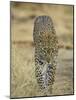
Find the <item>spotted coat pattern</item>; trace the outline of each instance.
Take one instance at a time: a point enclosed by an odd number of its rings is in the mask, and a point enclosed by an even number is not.
[[[58,49],[58,41],[55,30],[53,24],[52,19],[48,16],[38,16],[35,21],[34,24],[33,36],[35,47],[35,74],[37,81],[38,84],[41,90],[43,90],[47,92],[48,90],[52,92],[52,86],[54,82],[55,73],[57,61]]]

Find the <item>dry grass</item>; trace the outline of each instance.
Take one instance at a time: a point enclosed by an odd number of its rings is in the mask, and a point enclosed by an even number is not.
[[[12,44],[12,64],[11,68],[12,72],[11,83],[11,96],[14,97],[19,97],[26,96],[24,97],[38,96],[42,96],[45,95],[41,92],[40,92],[36,81],[35,74],[34,69],[35,71],[34,60],[34,48],[32,46],[21,44],[22,45],[18,44],[14,44],[13,46]],[[68,50],[70,51],[63,49],[61,49],[59,50],[58,63],[56,71],[56,77],[55,82],[53,88],[53,94],[49,94],[52,95],[60,95],[69,94],[73,94],[73,53],[72,55],[73,51],[72,50]]]
[[[16,3],[12,4],[11,2],[11,27],[12,45],[11,54],[12,52],[11,59],[12,57],[11,66],[11,97],[26,97],[37,96],[41,96],[45,95],[43,93],[39,91],[39,88],[36,81],[34,70],[35,70],[34,59],[34,53],[33,34],[33,30],[34,20],[36,16],[43,15],[48,15],[52,17],[56,31],[58,37],[59,43],[59,48],[58,63],[56,73],[55,82],[53,86],[53,94],[49,94],[52,95],[60,95],[69,94],[73,94],[73,8],[72,6],[56,5],[39,4],[23,3]]]

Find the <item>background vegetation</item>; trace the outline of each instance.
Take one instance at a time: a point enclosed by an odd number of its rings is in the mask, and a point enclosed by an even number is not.
[[[73,6],[64,5],[46,4],[27,3],[25,3],[11,2],[11,46],[12,44],[11,53],[11,97],[26,97],[37,96],[41,96],[45,95],[43,93],[39,91],[39,88],[36,81],[34,73],[35,66],[34,63],[34,54],[33,35],[33,30],[35,17],[42,15],[47,15],[51,17],[54,23],[55,28],[57,36],[58,36],[59,43],[59,47],[58,62],[56,72],[55,82],[53,86],[53,94],[49,94],[52,95],[58,95],[73,94]]]

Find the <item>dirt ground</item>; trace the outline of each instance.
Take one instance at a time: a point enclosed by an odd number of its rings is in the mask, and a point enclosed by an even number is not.
[[[55,81],[53,87],[53,93],[49,95],[58,95],[73,94],[73,6],[58,5],[42,4],[23,3],[16,3],[11,2],[11,96],[12,98],[19,97],[25,97],[40,96],[44,96],[44,94],[43,93],[39,91],[39,89],[38,85],[36,81],[35,74],[34,69],[35,71],[34,58],[34,54],[33,35],[33,30],[35,17],[42,15],[47,15],[51,17],[54,23],[55,28],[57,36],[58,36],[59,44],[58,62],[57,66],[56,71]]]

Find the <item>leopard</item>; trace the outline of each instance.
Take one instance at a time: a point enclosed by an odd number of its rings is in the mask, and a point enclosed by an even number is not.
[[[34,57],[35,61],[34,59],[35,63],[35,75],[37,82],[38,85],[40,90],[46,93],[45,94],[45,95],[52,94],[52,87],[54,83],[55,79],[56,68],[57,64],[58,48],[58,37],[57,37],[53,22],[51,17],[50,16],[42,15],[44,16],[39,16],[35,18],[34,24],[33,35],[33,39],[35,48]]]

